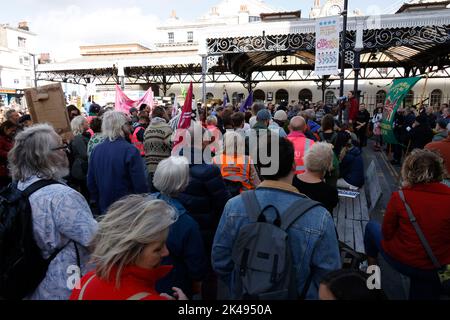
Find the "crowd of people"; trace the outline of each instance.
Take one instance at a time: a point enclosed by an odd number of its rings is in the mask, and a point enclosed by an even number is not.
[[[377,105],[372,115],[350,92],[338,108],[321,103],[284,105],[256,103],[243,113],[235,105],[194,106],[191,125],[185,130],[179,129],[180,111],[173,117],[173,105],[133,108],[126,114],[90,102],[87,115],[74,106],[66,107],[71,123],[72,135],[63,139],[47,124],[32,124],[31,117],[8,110],[0,127],[0,181],[3,188],[15,181],[19,190],[23,190],[40,180],[54,180],[59,183],[44,186],[29,197],[33,219],[34,238],[45,259],[51,258],[45,277],[25,298],[30,299],[72,299],[77,300],[110,299],[146,300],[163,299],[242,299],[242,283],[236,280],[246,274],[236,246],[247,226],[261,219],[275,221],[293,212],[309,199],[316,201],[286,226],[295,282],[295,296],[309,299],[386,299],[382,292],[371,292],[365,285],[368,275],[358,270],[343,270],[333,212],[339,201],[338,188],[358,190],[365,184],[363,153],[369,137],[373,136],[375,152],[393,151],[395,164],[402,164],[403,193],[441,265],[450,264],[450,189],[449,184],[450,174],[450,112],[447,104],[436,113],[433,108],[400,108],[395,116],[395,136],[401,144],[385,146],[380,127],[384,112],[384,105]],[[365,244],[370,264],[375,264],[379,252],[399,272],[412,277],[411,298],[435,298],[439,296],[436,287],[437,271],[409,221],[406,207],[396,191],[388,204],[382,225],[370,221],[365,232]],[[78,265],[83,277],[76,288],[67,287],[67,267]],[[249,196],[260,212],[249,212]],[[260,257],[262,269],[272,257]]]

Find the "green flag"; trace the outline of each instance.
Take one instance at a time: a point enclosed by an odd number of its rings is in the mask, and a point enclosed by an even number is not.
[[[399,144],[394,134],[393,129],[395,115],[402,102],[405,97],[409,92],[414,85],[422,78],[420,77],[414,77],[410,78],[394,79],[388,94],[386,98],[385,105],[386,116],[383,120],[381,124],[381,128],[383,139],[383,141],[389,144]]]

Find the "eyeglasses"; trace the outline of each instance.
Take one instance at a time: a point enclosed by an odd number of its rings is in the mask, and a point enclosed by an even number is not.
[[[68,152],[69,152],[69,148],[68,144],[64,144],[64,145],[54,148],[51,149],[51,151],[55,151],[62,150]]]

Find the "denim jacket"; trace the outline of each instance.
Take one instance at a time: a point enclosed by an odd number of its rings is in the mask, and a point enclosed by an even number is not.
[[[288,231],[296,275],[298,296],[302,293],[305,284],[312,272],[312,281],[306,296],[307,299],[318,299],[318,289],[322,276],[329,272],[341,268],[341,261],[334,223],[332,217],[324,207],[314,207],[292,224]],[[233,285],[233,273],[234,265],[231,257],[233,246],[238,236],[241,227],[249,223],[249,219],[241,196],[237,196],[228,201],[223,212],[214,240],[212,252],[212,263],[214,269],[223,281],[231,289]],[[272,205],[282,214],[295,201],[303,196],[292,186],[281,182],[271,181],[265,181],[256,189],[256,196],[261,208]]]

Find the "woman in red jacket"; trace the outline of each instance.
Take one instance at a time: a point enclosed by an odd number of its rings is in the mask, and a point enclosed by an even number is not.
[[[430,299],[439,298],[440,284],[437,277],[436,269],[425,249],[411,222],[404,203],[400,197],[399,192],[394,192],[387,206],[382,226],[372,221],[366,226],[365,241],[366,252],[369,257],[369,264],[375,264],[378,253],[382,254],[386,261],[401,273],[409,276],[411,280],[410,299]],[[442,183],[445,171],[442,158],[437,154],[430,151],[416,149],[405,160],[401,172],[403,183],[402,191],[406,202],[409,206],[434,254],[441,265],[450,264],[450,188]]]
[[[12,122],[8,120],[0,124],[0,189],[6,186],[11,182],[11,178],[9,175],[9,171],[7,166],[8,164],[8,155],[9,151],[13,148],[14,144],[14,140],[13,138],[15,134],[17,129],[17,125]]]
[[[99,228],[92,242],[93,249],[92,262],[96,267],[95,271],[90,272],[83,277],[79,286],[73,290],[70,300],[159,300],[176,299],[183,300],[187,299],[183,292],[178,288],[174,288],[174,298],[166,294],[160,295],[155,288],[156,282],[170,272],[173,266],[160,266],[161,260],[169,254],[166,245],[169,228],[176,220],[176,211],[165,202],[146,195],[132,195],[118,201],[111,205],[107,213],[99,224]]]

